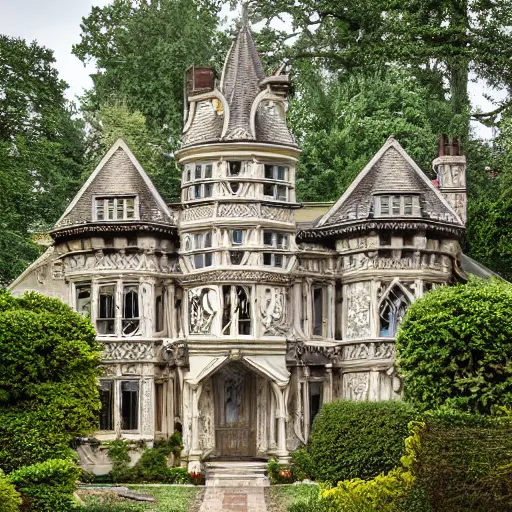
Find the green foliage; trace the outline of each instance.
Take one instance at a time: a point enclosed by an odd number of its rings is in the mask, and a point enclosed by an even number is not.
[[[341,480],[356,478],[367,479],[392,469],[397,466],[404,451],[404,441],[408,434],[407,425],[416,416],[409,405],[400,401],[378,402],[335,401],[324,405],[315,419],[308,448],[313,464],[313,478],[318,481],[328,482],[335,484]]]
[[[465,284],[438,288],[417,301],[410,307],[401,325],[397,338],[398,361],[404,381],[406,399],[420,408],[431,409],[446,406],[468,411],[489,413],[494,405],[510,405],[512,401],[512,325],[512,285],[496,280],[486,281],[474,279]]]
[[[73,494],[76,489],[76,481],[81,471],[77,465],[69,460],[50,459],[44,462],[23,467],[11,473],[8,478],[21,494],[23,499],[23,510],[34,512],[68,512],[74,508],[75,504]]]
[[[40,249],[32,241],[33,233],[47,229],[58,217],[63,203],[67,202],[77,187],[77,181],[82,171],[84,147],[82,122],[74,118],[74,108],[65,100],[64,93],[67,86],[59,77],[54,66],[55,60],[51,51],[34,43],[28,44],[23,40],[0,35],[0,150],[0,208],[2,215],[0,222],[0,286],[6,285],[21,273],[40,253]]]
[[[18,512],[22,501],[20,495],[16,490],[13,484],[4,476],[3,472],[0,471],[0,512]]]
[[[293,479],[296,481],[311,480],[314,472],[314,468],[313,461],[311,455],[305,447],[302,447],[295,451],[291,453],[291,468]]]
[[[87,434],[97,428],[97,413],[100,407],[96,379],[101,352],[99,344],[95,340],[95,332],[89,320],[74,312],[60,301],[34,293],[28,293],[18,299],[13,297],[4,289],[0,294],[0,380],[0,467],[7,471],[51,458],[69,456],[69,441],[74,437]]]
[[[168,471],[166,480],[168,483],[179,484],[186,484],[190,483],[190,476],[186,468],[182,467],[176,467],[174,468],[169,468]]]
[[[271,484],[282,484],[291,483],[293,480],[292,474],[289,468],[283,466],[273,459],[268,462],[267,469],[267,473],[269,480]]]
[[[510,417],[494,418],[450,411],[425,415],[424,423],[411,425],[416,440],[409,448],[410,457],[407,462],[411,472],[415,478],[415,487],[423,493],[431,505],[433,512],[504,512],[510,510],[512,503],[512,425]]]
[[[432,127],[432,118],[439,115],[437,104],[429,99],[427,92],[406,72],[396,69],[371,75],[357,74],[339,78],[324,73],[313,65],[303,64],[294,79],[296,94],[290,105],[288,116],[290,126],[301,143],[302,153],[297,173],[297,191],[299,199],[305,201],[316,201],[337,200],[391,134],[396,138],[427,173],[430,169],[432,159],[436,156],[437,136]]]

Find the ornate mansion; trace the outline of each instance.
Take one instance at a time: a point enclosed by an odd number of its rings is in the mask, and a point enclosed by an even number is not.
[[[323,403],[336,399],[384,400],[401,398],[401,380],[395,369],[394,335],[408,306],[432,288],[466,278],[459,242],[464,232],[466,199],[465,184],[466,162],[457,145],[445,139],[433,164],[439,179],[434,185],[394,138],[389,138],[340,199],[328,208],[296,203],[295,172],[300,150],[286,123],[289,77],[280,71],[266,77],[248,25],[243,22],[224,64],[220,82],[210,68],[192,68],[186,73],[186,106],[182,145],[175,158],[182,169],[181,204],[166,204],[126,144],[120,139],[109,151],[51,230],[53,245],[10,286],[15,295],[31,289],[61,299],[77,311],[89,315],[104,349],[100,388],[102,407],[97,440],[125,439],[150,443],[180,430],[183,437],[182,463],[197,471],[205,460],[267,458],[287,462],[291,451],[307,441],[313,419]],[[85,466],[96,473],[108,470],[106,455],[85,445],[79,451]]]

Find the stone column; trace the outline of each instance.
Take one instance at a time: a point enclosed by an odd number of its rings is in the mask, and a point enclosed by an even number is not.
[[[191,429],[190,450],[188,460],[188,468],[189,472],[199,472],[201,469],[200,459],[202,453],[199,446],[199,438],[200,434],[199,429],[199,401],[202,390],[202,384],[189,385],[191,391],[190,395]]]
[[[155,308],[155,279],[151,277],[140,277],[140,309],[139,314],[141,318],[141,332],[144,337],[153,337]]]
[[[287,415],[286,406],[286,401],[288,393],[288,384],[282,385],[272,382],[272,387],[276,396],[277,402],[276,416],[278,421],[277,436],[277,453],[278,463],[285,464],[289,463],[289,454],[286,447],[286,419]]]

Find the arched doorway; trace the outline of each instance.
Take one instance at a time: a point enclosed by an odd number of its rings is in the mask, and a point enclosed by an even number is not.
[[[224,458],[235,458],[254,457],[256,453],[256,376],[241,363],[236,362],[228,365],[222,369],[213,376],[213,384],[215,408],[215,432],[216,456]]]

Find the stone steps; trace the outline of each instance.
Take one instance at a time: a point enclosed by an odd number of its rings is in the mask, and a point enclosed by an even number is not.
[[[221,487],[265,487],[269,485],[269,481],[266,475],[267,466],[267,462],[247,461],[217,461],[205,463],[206,486]]]

